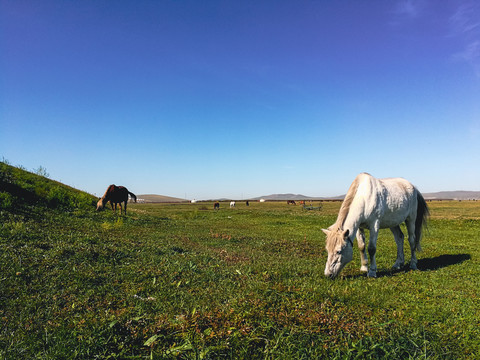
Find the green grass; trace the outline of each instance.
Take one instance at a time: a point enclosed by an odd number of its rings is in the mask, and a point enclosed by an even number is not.
[[[251,203],[250,208],[239,202],[235,210],[222,203],[219,211],[213,211],[213,204],[129,205],[128,216],[116,216],[110,211],[95,213],[95,198],[44,178],[1,164],[3,168],[0,210],[0,358],[62,359],[109,358],[199,359],[206,358],[285,359],[336,358],[340,359],[473,358],[480,352],[480,266],[479,262],[480,202],[452,202],[430,203],[432,215],[419,258],[419,271],[390,271],[396,256],[396,248],[390,231],[382,231],[378,241],[377,263],[379,277],[371,280],[359,272],[359,255],[344,269],[342,278],[332,281],[323,276],[326,257],[322,228],[334,222],[340,203],[324,203],[322,210],[307,211],[284,203]]]

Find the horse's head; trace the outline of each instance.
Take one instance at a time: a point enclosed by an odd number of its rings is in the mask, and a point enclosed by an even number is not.
[[[98,211],[103,210],[104,206],[103,200],[102,198],[97,202],[97,206],[96,210]]]
[[[328,255],[325,271],[325,276],[329,277],[333,279],[337,276],[347,263],[351,261],[353,257],[353,240],[349,238],[350,233],[348,229],[344,230],[339,228],[333,230],[330,228],[321,230],[327,235],[326,242],[326,248]]]

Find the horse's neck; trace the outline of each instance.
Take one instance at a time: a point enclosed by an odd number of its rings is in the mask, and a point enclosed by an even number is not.
[[[351,205],[348,213],[343,223],[343,230],[349,229],[351,233],[356,232],[361,225],[372,225],[368,223],[372,220],[372,214],[377,210],[379,206],[382,206],[383,200],[381,199],[381,190],[382,192],[381,184],[377,182],[373,183],[364,184],[359,189]]]
[[[342,227],[342,224],[339,224],[343,230],[349,230],[351,235],[352,234],[356,234],[356,232],[363,221],[363,212],[361,211],[363,207],[356,206],[352,206],[349,210],[349,211],[344,221]],[[351,205],[357,205],[355,203]]]
[[[363,184],[364,186],[360,186],[351,204],[348,212],[343,221],[343,224],[339,224],[343,230],[350,230],[350,234],[355,234],[358,229],[362,223],[364,223],[369,216],[372,210],[372,204],[375,200],[375,189],[369,185]]]

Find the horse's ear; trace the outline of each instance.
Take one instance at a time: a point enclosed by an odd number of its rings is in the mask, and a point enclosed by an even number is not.
[[[328,236],[329,235],[331,231],[326,229],[322,229],[323,232]]]

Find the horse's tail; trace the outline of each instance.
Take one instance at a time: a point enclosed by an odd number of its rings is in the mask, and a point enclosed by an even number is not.
[[[134,200],[134,202],[137,202],[137,198],[136,195],[128,191],[128,193]]]
[[[417,216],[415,222],[415,246],[417,251],[421,251],[420,241],[422,236],[422,228],[427,225],[427,219],[430,214],[429,209],[426,202],[421,193],[417,191]]]

